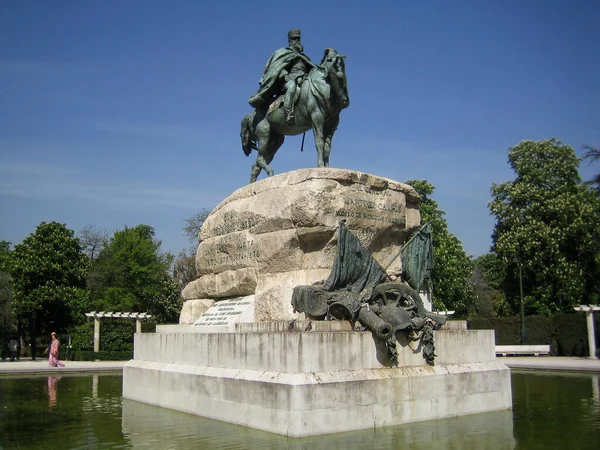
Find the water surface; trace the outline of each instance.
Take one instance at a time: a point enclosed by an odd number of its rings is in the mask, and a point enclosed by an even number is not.
[[[600,399],[598,374],[570,374],[543,372],[512,372],[513,410],[496,412],[456,418],[302,439],[289,438],[121,399],[122,379],[120,375],[101,375],[18,377],[0,377],[0,449],[86,449],[90,448],[193,449],[334,449],[339,448],[362,449],[388,449],[395,448],[430,449],[600,449]]]

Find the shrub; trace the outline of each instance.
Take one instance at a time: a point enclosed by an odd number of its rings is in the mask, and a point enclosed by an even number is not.
[[[152,322],[142,322],[142,332],[145,333],[152,333],[156,332],[156,323]]]
[[[72,346],[72,351],[82,350],[86,350],[90,351],[93,350],[93,330],[94,326],[93,321],[88,321],[78,326],[71,332]]]
[[[496,345],[516,345],[520,343],[520,331],[521,323],[519,317],[503,317],[501,318],[492,318],[488,319],[484,318],[475,318],[468,321],[468,325],[470,329],[493,329],[495,333],[495,339]]]
[[[565,356],[589,356],[586,319],[584,313],[570,313],[568,314],[558,314],[550,317],[544,316],[526,316],[526,323],[528,344],[535,345],[542,345],[551,344],[552,355]],[[496,345],[520,345],[520,334],[521,322],[520,317],[505,317],[491,319],[477,318],[469,320],[469,329],[495,329]],[[600,341],[599,337],[600,331],[598,324],[600,320],[595,313],[596,343]]]
[[[531,345],[545,345],[549,344],[555,349],[556,331],[551,317],[536,315],[534,316],[526,316],[527,342]],[[520,337],[520,332],[521,322],[519,317],[519,339]]]
[[[135,322],[130,320],[118,319],[101,320],[100,335],[100,349],[103,351],[127,351],[131,352],[133,349],[133,338],[135,331]],[[93,321],[89,321],[75,328],[72,334],[72,346],[74,351],[93,351],[93,339],[94,325]]]
[[[77,351],[73,351],[70,359],[73,361],[93,361],[97,360],[104,361],[125,361],[129,360],[133,358],[133,351],[98,351],[100,352],[86,351],[79,350]]]
[[[100,334],[100,349],[103,351],[133,351],[133,342],[135,330],[135,322],[131,320],[127,320],[111,319],[112,320],[103,321]]]
[[[575,314],[562,314],[554,316],[554,322],[558,338],[557,340],[558,354],[568,356],[589,356],[589,348],[588,344],[586,319],[584,313],[577,313]]]

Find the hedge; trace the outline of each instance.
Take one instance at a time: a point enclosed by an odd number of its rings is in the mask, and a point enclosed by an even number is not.
[[[135,322],[130,320],[120,319],[113,319],[109,320],[102,320],[100,328],[100,349],[103,351],[133,351],[133,342],[135,330]],[[72,334],[72,341],[73,351],[89,351],[93,350],[93,339],[94,325],[93,321],[89,321],[75,328]]]
[[[527,316],[525,322],[527,331],[528,345],[551,345],[551,353],[556,356],[579,356],[584,357],[589,355],[589,350],[587,334],[587,327],[585,313],[573,313],[569,314],[558,314],[550,317],[542,316]],[[491,329],[495,330],[496,345],[520,345],[520,339],[521,321],[520,317],[505,317],[501,318],[473,318],[468,321],[468,328],[473,329]],[[595,324],[597,356],[600,351],[600,314],[594,314]]]
[[[69,359],[73,361],[93,361],[97,360],[104,361],[124,361],[128,360],[133,359],[133,351],[102,351],[96,352],[90,351],[76,350],[71,352]]]

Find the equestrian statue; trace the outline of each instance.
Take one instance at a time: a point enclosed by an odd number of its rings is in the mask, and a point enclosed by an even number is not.
[[[250,181],[255,183],[262,169],[271,177],[274,173],[269,165],[278,149],[282,146],[286,135],[299,135],[312,128],[317,155],[317,167],[329,167],[329,159],[332,137],[338,127],[340,111],[349,106],[349,100],[345,70],[345,57],[332,48],[325,49],[322,61],[316,65],[303,52],[300,29],[291,29],[288,34],[288,47],[276,50],[268,60],[259,83],[259,90],[249,98],[249,104],[256,109],[244,117],[241,123],[241,138],[243,151],[248,157],[253,149],[258,152],[255,163],[252,167]]]

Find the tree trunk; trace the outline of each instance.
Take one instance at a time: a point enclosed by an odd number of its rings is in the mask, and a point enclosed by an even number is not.
[[[22,323],[22,319],[21,315],[17,315],[17,329],[19,345],[18,346],[17,359],[19,360],[25,345],[23,329]]]
[[[37,335],[36,334],[36,316],[35,312],[31,314],[30,328],[31,346],[31,352],[32,360],[36,360],[36,355],[37,351],[36,340]]]

